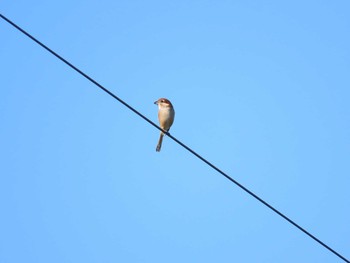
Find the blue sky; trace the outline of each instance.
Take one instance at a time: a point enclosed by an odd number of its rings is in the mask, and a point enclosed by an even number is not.
[[[1,1],[1,13],[11,19],[153,121],[157,123],[157,107],[152,103],[160,97],[171,99],[176,111],[176,118],[170,133],[176,137],[344,256],[350,259],[350,105],[350,34],[349,1],[341,1],[25,1]],[[7,24],[0,20],[1,87],[0,108],[1,123],[0,172],[0,262],[293,262],[343,262],[168,138],[164,139],[162,151],[158,154],[155,149],[159,134],[157,130]]]

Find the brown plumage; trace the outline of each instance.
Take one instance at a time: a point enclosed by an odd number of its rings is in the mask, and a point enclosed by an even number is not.
[[[153,103],[158,105],[158,114],[159,126],[164,130],[168,132],[170,128],[174,121],[175,113],[173,106],[169,100],[165,98],[160,98],[160,99]],[[160,135],[156,149],[158,153],[161,149],[164,133],[165,132],[160,132]]]

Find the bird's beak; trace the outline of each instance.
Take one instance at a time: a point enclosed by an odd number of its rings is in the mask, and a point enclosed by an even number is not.
[[[158,104],[158,101],[155,101],[154,104]]]

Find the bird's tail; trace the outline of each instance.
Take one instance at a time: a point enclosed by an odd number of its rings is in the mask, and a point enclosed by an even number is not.
[[[162,132],[161,131],[160,135],[156,149],[156,150],[158,153],[161,149],[163,139],[164,133]]]

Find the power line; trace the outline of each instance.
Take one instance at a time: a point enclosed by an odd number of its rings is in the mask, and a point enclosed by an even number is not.
[[[38,40],[24,30],[13,22],[1,14],[0,13],[0,17],[32,40],[56,57],[77,72],[108,94],[121,103],[140,117],[159,130],[164,132],[173,140],[195,156],[229,180],[250,195],[267,207],[277,214],[321,245],[328,250],[346,262],[350,263],[350,261],[333,249],[289,218],[281,212],[272,206],[254,193],[238,182],[197,153],[170,134],[170,133],[163,130],[157,125],[127,103],[114,94],[75,66],[71,63],[58,54]]]

